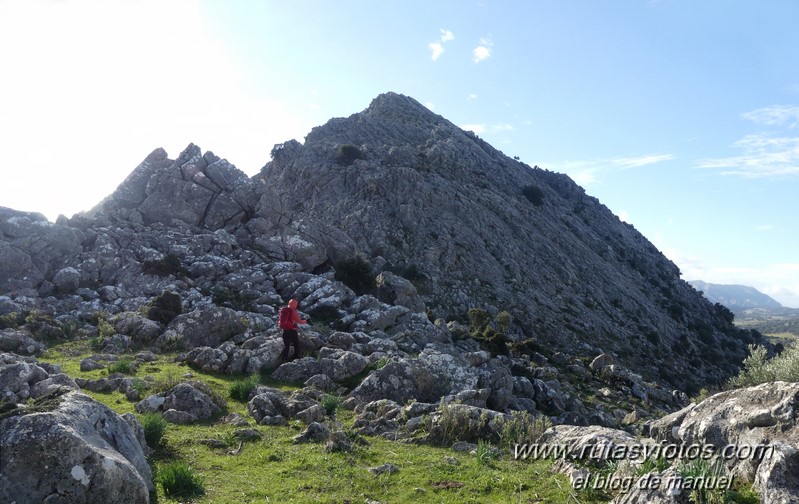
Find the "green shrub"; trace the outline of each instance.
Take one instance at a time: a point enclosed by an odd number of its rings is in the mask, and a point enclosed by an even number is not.
[[[117,373],[128,374],[132,374],[136,372],[136,365],[131,357],[126,356],[120,358],[117,361],[110,364],[107,367],[109,374]]]
[[[249,400],[249,395],[260,383],[260,379],[259,375],[252,375],[244,379],[237,380],[230,384],[229,389],[229,393],[231,398],[237,401],[245,402]]]
[[[326,415],[330,416],[334,416],[338,408],[341,404],[342,400],[339,396],[328,394],[324,394],[322,398],[320,403],[325,411]]]
[[[199,475],[195,473],[189,465],[181,461],[174,461],[159,467],[157,479],[162,486],[164,493],[167,497],[191,497],[205,494],[204,483],[204,479]]]
[[[730,380],[730,384],[734,387],[745,387],[773,381],[781,381],[794,382],[799,381],[799,347],[792,347],[771,359],[768,359],[768,352],[763,346],[748,344],[750,355],[743,361],[744,369],[735,377]]]
[[[16,312],[12,312],[7,314],[0,317],[0,330],[6,329],[8,328],[15,329],[24,321]]]
[[[163,417],[160,413],[152,412],[143,414],[141,422],[144,432],[145,439],[149,447],[156,448],[161,445],[163,436],[165,432],[167,424]]]
[[[499,428],[500,444],[502,448],[511,450],[518,444],[535,443],[542,434],[552,425],[548,417],[541,415],[533,415],[529,412],[517,411],[512,411],[510,420],[500,420],[501,423]]]
[[[357,159],[364,159],[364,155],[357,146],[349,144],[344,144],[339,147],[336,153],[335,159],[337,163],[342,166],[348,166],[353,164]]]
[[[443,445],[451,445],[458,441],[468,441],[473,438],[474,430],[469,414],[469,410],[460,404],[442,404],[439,408],[439,416],[437,424],[440,429],[440,440]]]
[[[223,287],[214,287],[212,290],[212,302],[218,306],[227,307],[239,311],[246,311],[250,312],[255,310],[255,300],[258,298],[254,294],[246,293],[236,289],[230,289]]]
[[[167,277],[172,274],[176,278],[185,277],[188,273],[181,262],[179,257],[172,253],[164,255],[161,259],[148,259],[143,262],[141,268],[142,273],[149,275],[154,275],[162,277]]]
[[[522,189],[522,193],[525,197],[527,199],[537,207],[542,206],[544,202],[544,194],[542,190],[538,187],[533,185],[527,185]]]
[[[366,294],[374,290],[375,286],[375,275],[374,275],[371,262],[361,255],[357,255],[352,258],[335,263],[335,278],[345,284],[359,295]]]
[[[718,459],[712,460],[708,460],[701,458],[695,458],[682,463],[677,468],[677,473],[683,478],[690,478],[694,481],[708,481],[729,476],[722,460]],[[701,484],[699,488],[693,489],[689,495],[689,502],[696,504],[723,504],[725,500],[726,489],[718,488],[704,488]]]
[[[491,462],[497,458],[497,453],[490,443],[482,439],[479,439],[477,445],[476,456],[478,464],[483,465],[490,465]]]

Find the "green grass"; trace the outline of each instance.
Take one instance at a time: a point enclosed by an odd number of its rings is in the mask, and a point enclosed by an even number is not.
[[[117,361],[113,362],[107,366],[109,374],[117,373],[128,374],[134,374],[136,371],[136,366],[132,358],[128,356],[120,357]]]
[[[203,495],[205,492],[203,477],[194,472],[191,466],[182,461],[174,461],[158,466],[157,477],[157,481],[161,486],[166,497],[190,497]]]
[[[246,378],[237,380],[230,384],[228,391],[231,398],[237,401],[246,402],[249,400],[249,395],[260,383],[260,377],[257,375],[253,375]]]
[[[233,436],[238,427],[206,421],[191,425],[165,424],[155,451],[150,457],[158,475],[157,502],[237,503],[285,502],[360,503],[370,499],[382,502],[446,503],[569,502],[602,502],[578,493],[572,489],[566,476],[553,473],[551,460],[514,461],[507,453],[482,465],[473,455],[455,452],[451,449],[394,442],[378,437],[367,437],[368,446],[355,445],[349,453],[326,453],[323,444],[293,444],[293,437],[301,432],[305,425],[291,421],[288,426],[258,427],[247,412],[246,403],[233,400],[231,389],[242,378],[197,371],[173,361],[175,355],[160,355],[158,361],[141,365],[136,375],[151,382],[150,394],[182,380],[201,380],[228,401],[228,413],[242,414],[263,437],[258,441],[239,444]],[[108,369],[80,372],[79,361],[92,353],[87,340],[59,344],[46,351],[40,360],[60,365],[68,376],[92,379],[107,376]],[[170,462],[180,462],[190,467],[193,474],[201,478],[204,494],[200,496],[173,498],[164,487],[165,470]],[[132,412],[134,403],[129,401],[120,392],[102,393],[83,391],[121,414]],[[350,431],[355,418],[350,410],[337,408],[335,421],[328,421],[329,427]],[[373,475],[367,469],[389,462],[400,469],[396,474]],[[289,392],[298,388],[274,381],[265,375],[259,381]],[[206,439],[218,439],[228,444],[223,448],[213,448],[200,442]],[[193,372],[193,378],[183,378],[187,371]],[[158,421],[141,418],[143,424]]]
[[[328,416],[334,416],[342,401],[341,397],[335,395],[327,394],[323,394],[320,404],[325,411]]]
[[[152,412],[143,414],[140,420],[143,428],[146,442],[149,447],[155,449],[161,446],[163,436],[167,427],[167,423],[160,413]]]

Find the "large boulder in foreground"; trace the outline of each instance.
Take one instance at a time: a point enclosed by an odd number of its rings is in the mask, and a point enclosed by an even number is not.
[[[764,502],[799,503],[799,384],[778,381],[740,389],[725,391],[714,395],[698,404],[692,405],[648,425],[649,434],[657,440],[669,443],[712,445],[720,452],[732,473],[736,476],[754,482],[754,488],[761,493]]]
[[[59,397],[56,393],[44,397],[30,407],[4,413],[0,425],[0,502],[148,503],[150,492],[154,490],[151,471],[145,457],[144,448],[136,436],[138,422],[130,414],[124,419],[104,405],[81,393],[73,391]]]

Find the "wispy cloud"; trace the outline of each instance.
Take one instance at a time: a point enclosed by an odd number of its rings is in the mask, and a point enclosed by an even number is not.
[[[648,154],[639,156],[626,156],[586,161],[568,161],[557,163],[545,163],[541,166],[565,173],[580,185],[585,186],[599,182],[602,176],[610,173],[637,168],[675,159],[675,155],[667,154]]]
[[[439,40],[429,43],[428,47],[431,51],[431,57],[433,61],[437,61],[445,51],[444,44],[455,39],[454,34],[450,30],[442,29],[440,30],[441,34]]]
[[[742,118],[761,124],[773,126],[781,126],[785,125],[792,129],[799,124],[799,106],[791,105],[775,105],[758,109],[742,114]]]
[[[772,231],[776,229],[774,225],[770,224],[761,224],[763,225],[759,225],[755,226],[755,230],[758,231],[763,232],[767,232]]]
[[[467,101],[472,101],[477,99],[478,97],[478,95],[474,93],[467,95]]]
[[[670,160],[674,159],[674,156],[670,154],[652,154],[654,155],[649,155],[630,157],[619,157],[611,159],[611,164],[626,169],[635,168]]]
[[[722,158],[700,160],[696,166],[699,168],[720,170],[722,175],[736,175],[751,178],[759,178],[793,174],[799,173],[799,137],[776,137],[764,133],[748,135],[732,145],[744,152],[740,155]]]
[[[487,38],[481,38],[479,42],[478,46],[473,49],[473,59],[474,63],[479,63],[491,57],[491,49],[493,45],[492,41]]]

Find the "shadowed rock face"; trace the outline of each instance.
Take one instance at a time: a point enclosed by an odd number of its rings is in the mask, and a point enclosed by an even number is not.
[[[398,272],[414,271],[415,283],[428,293],[423,298],[437,317],[464,319],[469,307],[482,306],[492,312],[506,308],[514,316],[516,334],[536,338],[545,349],[565,351],[572,355],[591,355],[603,350],[617,353],[621,362],[650,379],[666,381],[687,389],[705,381],[717,381],[735,371],[735,366],[746,354],[745,343],[749,336],[737,332],[723,316],[680,277],[679,269],[631,226],[620,220],[566,176],[527,166],[504,155],[470,132],[462,130],[409,97],[390,93],[378,96],[366,110],[313,129],[303,145],[293,141],[277,147],[259,177],[277,194],[262,202],[304,221],[319,222],[344,233],[347,242],[323,241],[334,261],[355,249]]]

